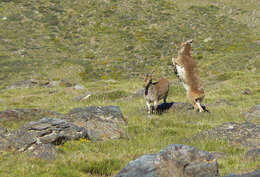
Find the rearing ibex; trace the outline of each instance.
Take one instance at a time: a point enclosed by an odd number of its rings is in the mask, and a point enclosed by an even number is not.
[[[202,102],[205,95],[201,80],[199,78],[197,66],[194,59],[193,58],[191,53],[193,40],[189,40],[187,41],[182,43],[181,48],[178,53],[178,57],[177,59],[173,58],[172,59],[173,64],[175,73],[186,90],[187,94],[187,95],[193,106],[195,111],[203,112],[209,110],[207,110],[201,106],[201,102]]]

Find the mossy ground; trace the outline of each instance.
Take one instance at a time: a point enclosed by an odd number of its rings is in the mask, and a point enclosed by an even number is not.
[[[65,79],[73,83],[81,84],[91,93],[99,94],[86,100],[76,101],[74,97],[84,94],[87,90],[76,90],[71,87],[39,87],[24,89],[16,89],[2,90],[0,97],[0,110],[19,108],[42,108],[66,114],[71,108],[94,105],[118,105],[129,123],[127,130],[130,136],[130,140],[114,140],[103,142],[91,142],[83,140],[68,142],[58,148],[58,157],[52,162],[32,158],[24,154],[0,152],[0,176],[92,176],[112,176],[130,161],[144,154],[159,152],[162,148],[170,144],[181,144],[192,145],[202,150],[224,152],[228,157],[218,160],[221,175],[248,172],[260,167],[260,159],[256,162],[244,161],[243,157],[246,150],[239,146],[230,146],[224,141],[202,140],[189,140],[191,136],[199,132],[216,126],[225,122],[242,122],[246,120],[240,115],[256,104],[259,104],[260,96],[260,52],[260,34],[259,9],[260,5],[257,0],[245,1],[241,0],[233,1],[216,0],[190,1],[149,0],[141,1],[87,1],[83,0],[75,1],[57,1],[35,0],[23,1],[19,0],[11,1],[1,1],[0,12],[0,89],[16,81],[33,78],[39,80],[58,80]],[[227,105],[214,107],[210,107],[211,114],[188,114],[170,113],[148,116],[145,110],[145,101],[141,98],[128,101],[119,98],[127,96],[142,87],[142,77],[144,73],[155,71],[155,78],[166,77],[170,80],[177,80],[170,67],[171,57],[175,56],[182,40],[194,38],[193,52],[206,93],[205,103],[210,104],[219,99],[225,99],[236,106]],[[170,89],[168,101],[188,102],[184,88],[179,85],[173,85]],[[4,125],[10,130],[18,128],[22,124],[18,122]],[[251,95],[241,94],[246,87],[252,91]]]

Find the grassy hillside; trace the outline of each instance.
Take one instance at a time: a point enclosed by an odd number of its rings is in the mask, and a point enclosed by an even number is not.
[[[225,141],[218,142],[205,140],[192,141],[187,139],[196,133],[216,126],[224,122],[243,122],[242,113],[252,106],[260,103],[260,2],[256,0],[247,1],[243,0],[230,1],[222,0],[191,0],[184,2],[180,0],[173,1],[169,0],[139,0],[126,1],[104,0],[89,1],[83,0],[72,1],[44,0],[1,0],[0,5],[0,86],[0,110],[16,108],[41,108],[66,113],[72,108],[93,105],[118,105],[129,122],[128,131],[132,139],[102,142],[76,141],[67,143],[59,147],[60,152],[56,160],[52,162],[36,159],[32,159],[25,154],[18,154],[0,152],[0,176],[112,176],[131,160],[148,153],[156,153],[165,146],[175,143],[181,143],[194,146],[209,151],[225,152],[227,158],[219,160],[220,174],[227,174],[232,172],[241,173],[250,171],[259,167],[260,161],[242,163],[245,149],[238,146],[227,146]],[[148,116],[145,111],[145,103],[142,98],[127,102],[118,98],[132,94],[142,86],[142,78],[143,74],[154,70],[156,79],[162,76],[178,82],[170,66],[172,57],[177,55],[177,51],[182,41],[190,38],[194,39],[193,55],[199,67],[199,72],[206,91],[205,103],[212,103],[219,99],[225,99],[237,106],[227,106],[209,107],[212,113],[208,115],[192,114],[177,114],[169,113],[159,116]],[[86,90],[77,90],[70,87],[61,86],[55,87],[37,87],[25,89],[3,89],[9,85],[18,81],[32,79],[42,82],[49,80],[59,81],[63,79],[69,82],[83,85]],[[185,91],[180,85],[176,84],[171,87],[168,101],[176,101],[187,102]],[[84,101],[76,101],[74,97],[83,95],[86,91],[98,95]],[[18,128],[22,123],[17,122],[3,124],[10,130]],[[251,96],[242,94],[244,88],[249,88],[252,92]]]

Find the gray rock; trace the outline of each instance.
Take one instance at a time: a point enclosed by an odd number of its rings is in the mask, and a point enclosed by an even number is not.
[[[244,89],[242,92],[242,94],[247,95],[251,95],[252,93],[252,91],[248,88]]]
[[[133,176],[140,177],[157,177],[156,172],[156,167],[154,166],[154,162],[156,158],[157,155],[155,154],[151,154],[149,155],[144,155],[135,160],[132,161],[118,173],[115,177],[135,177]]]
[[[128,137],[127,133],[121,128],[127,125],[127,122],[121,112],[119,107],[115,106],[106,106],[104,107],[87,107],[74,109],[67,115],[62,115],[58,113],[36,109],[23,109],[9,110],[0,112],[0,120],[3,121],[31,119],[37,119],[45,115],[53,115],[54,118],[45,117],[38,120],[29,122],[23,125],[20,129],[9,132],[3,127],[0,126],[0,150],[24,152],[30,152],[31,155],[44,158],[51,159],[55,158],[56,150],[53,146],[62,144],[69,140],[76,140],[81,138],[85,138],[93,140],[102,140]],[[58,116],[62,117],[64,118],[55,118]]]
[[[194,147],[177,144],[173,144],[165,148],[158,154],[146,155],[142,156],[136,160],[132,161],[117,174],[116,177],[131,177],[135,176],[142,177],[166,177],[170,176],[175,177],[190,177],[194,176],[199,177],[215,177],[219,176],[217,162],[215,158],[208,152],[196,149]]]
[[[203,132],[196,135],[195,134],[195,138],[207,138],[214,139],[227,140],[229,144],[238,144],[244,147],[245,148],[251,149],[255,149],[260,148],[260,126],[249,122],[240,123],[236,123],[230,122],[229,123],[225,123],[218,126],[209,130]]]
[[[8,151],[16,151],[23,152],[29,149],[32,145],[36,143],[37,141],[36,137],[34,136],[30,133],[25,130],[21,129],[13,131],[8,134],[4,135],[1,140],[2,144],[0,144],[0,149]]]
[[[38,158],[49,160],[54,160],[56,158],[57,150],[55,146],[51,144],[36,144],[38,145],[34,145],[36,146],[32,148],[33,149],[29,151],[31,156]]]
[[[36,122],[30,122],[24,125],[20,130],[24,130],[28,132],[32,135],[37,138],[37,141],[43,144],[50,144],[59,145],[64,143],[68,140],[76,140],[82,138],[87,138],[87,132],[85,129],[67,121],[67,120],[56,118],[43,118]]]
[[[6,134],[0,136],[0,149],[9,151],[10,150],[18,151],[23,152],[29,150],[31,151],[36,145],[41,144],[48,144],[59,145],[64,143],[68,140],[76,140],[82,138],[87,138],[87,131],[83,128],[75,125],[63,119],[53,118],[43,118],[36,122],[29,122],[19,129]]]
[[[85,89],[84,88],[84,86],[80,85],[76,85],[75,84],[74,89],[79,90]]]
[[[224,177],[260,177],[260,169],[257,170],[253,172],[240,175],[239,175],[232,174]]]
[[[63,79],[59,81],[59,86],[70,87],[72,87],[76,85],[75,83],[72,83]]]
[[[243,113],[243,115],[247,121],[254,122],[260,124],[260,105],[256,105],[256,106],[251,107],[247,112]]]
[[[122,129],[127,125],[127,121],[123,116],[118,106],[112,106],[96,107],[92,106],[90,107],[76,108],[71,110],[69,114],[67,114],[66,118],[75,124],[86,129],[87,131],[88,137],[93,141],[105,140],[110,139],[127,138],[128,136],[126,132]]]
[[[246,160],[257,161],[258,159],[259,156],[260,158],[260,148],[258,149],[253,149],[246,152],[244,157]]]

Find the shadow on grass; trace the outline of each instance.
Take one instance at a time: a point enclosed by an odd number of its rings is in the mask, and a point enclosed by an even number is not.
[[[194,109],[192,105],[193,104],[188,103],[176,102],[168,102],[170,103],[165,103],[159,104],[156,111],[159,113],[157,114],[162,114],[162,113],[170,111],[187,112],[193,111]],[[210,112],[206,107],[205,105],[202,105],[202,107],[204,111],[205,112],[211,113]]]

